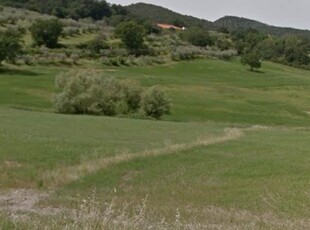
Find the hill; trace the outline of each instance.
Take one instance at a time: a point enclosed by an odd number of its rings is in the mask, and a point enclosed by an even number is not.
[[[56,16],[62,18],[71,18],[75,19],[84,18],[90,17],[96,20],[100,20],[104,17],[110,17],[112,14],[112,6],[105,1],[104,0],[100,1],[92,0],[43,0],[45,1],[37,0],[18,0],[14,1],[8,0],[0,0],[0,5],[26,9],[39,12],[44,14],[48,14]]]
[[[232,16],[226,16],[222,18],[221,18],[214,22],[214,26],[217,27],[222,28],[226,28],[231,31],[242,30],[244,30],[252,28],[265,33],[277,36],[281,36],[294,35],[302,36],[310,38],[310,31],[308,30],[303,30],[285,27],[279,27],[273,26],[257,21],[245,18]]]
[[[125,7],[130,13],[143,19],[146,20],[150,21],[154,23],[165,23],[174,24],[178,26],[182,26],[191,27],[196,26],[203,27],[207,29],[211,29],[213,25],[212,22],[203,19],[199,19],[194,17],[180,14],[166,8],[150,4],[142,3],[136,3],[138,4],[133,4]]]
[[[265,33],[278,36],[295,35],[306,36],[304,37],[310,38],[310,30],[305,30],[273,26],[262,23],[261,22],[249,19],[231,16],[226,16],[217,20],[218,21],[213,22],[202,19],[196,18],[191,16],[183,15],[162,7],[149,4],[142,3],[138,3],[126,6],[127,10],[134,15],[153,22],[171,23],[171,24],[183,22],[186,27],[200,26],[207,29],[217,29],[226,28],[230,31],[242,30],[252,28]]]
[[[133,16],[155,23],[166,23],[173,24],[180,27],[201,27],[210,30],[215,30],[225,28],[231,31],[242,30],[252,28],[262,32],[277,36],[298,35],[310,38],[310,31],[298,29],[274,26],[250,19],[232,16],[226,16],[213,22],[204,19],[200,19],[195,17],[181,14],[157,5],[142,3],[132,4],[128,6],[124,7],[117,5],[110,4],[104,0],[99,2],[95,0],[48,0],[44,1],[38,0],[18,0],[14,1],[8,0],[0,0],[0,5],[26,9],[36,11],[44,14],[48,14],[63,18],[71,18],[75,19],[91,17],[92,18],[98,20],[116,15],[128,15],[128,11]]]

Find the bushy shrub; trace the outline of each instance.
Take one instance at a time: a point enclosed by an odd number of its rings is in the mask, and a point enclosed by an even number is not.
[[[141,87],[136,81],[132,80],[128,79],[130,80],[126,80],[120,81],[121,91],[121,95],[120,95],[124,102],[126,102],[128,109],[129,112],[133,112],[138,111],[138,110],[140,107],[141,97],[142,89]]]
[[[96,80],[85,75],[78,75],[74,76],[70,74],[64,74],[56,77],[56,87],[63,92],[54,97],[54,105],[57,112],[62,113],[68,114],[73,113],[86,113],[87,109],[89,103],[87,103],[89,97],[86,93],[91,84],[92,85],[91,81]]]
[[[132,80],[119,80],[101,77],[92,72],[82,71],[84,72],[71,72],[59,75],[56,79],[56,86],[60,92],[53,99],[54,106],[57,112],[67,114],[81,114],[104,115],[110,116],[121,115],[128,115],[132,117],[141,117],[141,114],[158,119],[164,114],[170,112],[170,105],[168,99],[159,87],[153,87],[143,92],[142,87],[136,82]]]
[[[144,112],[145,112],[147,116],[153,117],[157,119],[159,119],[162,115],[167,114],[170,112],[171,106],[169,101],[166,95],[161,89],[159,86],[153,86],[145,91],[142,95],[141,103],[141,107]]]

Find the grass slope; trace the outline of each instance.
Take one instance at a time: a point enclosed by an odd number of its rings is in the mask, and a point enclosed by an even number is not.
[[[250,72],[237,61],[226,62],[210,59],[162,66],[140,67],[126,67],[114,70],[96,69],[105,76],[113,76],[123,78],[132,78],[138,80],[145,86],[149,86],[157,84],[162,85],[167,91],[172,100],[173,106],[173,111],[171,115],[164,117],[165,120],[176,121],[211,121],[255,124],[276,125],[293,125],[298,126],[309,125],[309,102],[310,72],[271,63],[264,63],[263,73]],[[46,109],[51,108],[51,96],[54,91],[54,78],[60,71],[67,71],[67,68],[36,68],[31,67],[18,70],[3,70],[0,79],[0,104],[13,104],[23,106],[37,107]],[[74,66],[76,70],[84,67]],[[87,68],[92,68],[91,64]]]
[[[159,84],[163,85],[168,91],[171,97],[174,105],[173,114],[166,119],[180,121],[203,121],[210,120],[224,122],[249,123],[260,124],[291,124],[298,125],[309,124],[309,116],[305,113],[309,108],[309,100],[310,72],[295,69],[280,65],[269,63],[265,63],[262,73],[250,72],[237,61],[227,62],[209,59],[192,62],[179,63],[171,66],[127,68],[120,72],[116,72],[115,75],[120,76],[126,76],[135,77],[146,85]]]

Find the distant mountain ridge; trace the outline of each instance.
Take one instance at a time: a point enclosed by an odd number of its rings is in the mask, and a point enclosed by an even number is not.
[[[138,3],[122,7],[110,4],[104,0],[24,0],[0,0],[0,5],[22,8],[35,11],[42,13],[51,14],[63,18],[72,18],[77,19],[87,17],[91,17],[97,20],[103,18],[107,18],[114,14],[126,15],[127,11],[135,17],[154,23],[163,23],[172,24],[181,27],[201,27],[208,30],[215,30],[225,28],[229,31],[242,30],[252,28],[262,32],[277,36],[281,36],[294,35],[303,36],[310,39],[310,30],[305,30],[286,27],[279,27],[266,24],[258,21],[240,17],[232,16],[225,16],[213,22],[187,15],[181,14],[160,6],[144,3]]]
[[[213,27],[213,23],[210,21],[204,19],[194,18],[196,17],[181,14],[160,6],[144,3],[135,3],[137,4],[132,4],[124,7],[130,12],[130,13],[143,19],[146,20],[156,23],[166,23],[173,24],[184,23],[184,26],[199,26],[203,27],[207,29]]]
[[[239,29],[248,29],[252,28],[262,32],[278,36],[282,36],[294,34],[295,35],[304,36],[310,38],[310,31],[308,30],[297,29],[288,27],[279,27],[266,24],[258,21],[240,17],[232,16],[225,16],[225,17],[218,19],[212,24],[216,27],[222,28],[226,28],[231,31]]]
[[[232,16],[226,16],[219,19],[214,22],[185,15],[180,14],[173,11],[160,6],[144,3],[136,3],[125,7],[130,13],[136,16],[149,21],[159,23],[169,23],[173,24],[176,22],[183,22],[187,26],[200,26],[207,29],[216,29],[225,28],[231,31],[246,29],[252,28],[262,32],[277,36],[296,35],[302,36],[306,37],[310,39],[310,31],[306,30],[291,28],[272,26],[258,21],[240,17]]]

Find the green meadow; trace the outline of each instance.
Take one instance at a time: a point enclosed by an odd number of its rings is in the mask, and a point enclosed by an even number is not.
[[[0,229],[28,228],[49,225],[49,215],[39,215],[40,211],[53,207],[59,210],[70,210],[77,206],[81,200],[93,194],[96,201],[103,203],[115,202],[115,209],[126,203],[131,212],[145,199],[146,205],[145,216],[152,216],[151,220],[145,217],[145,221],[164,220],[175,229],[191,229],[184,226],[193,226],[199,229],[308,229],[310,225],[310,169],[310,151],[309,146],[310,126],[310,72],[268,62],[264,63],[261,72],[250,72],[238,60],[222,61],[210,58],[187,62],[173,63],[159,66],[108,68],[89,62],[74,66],[5,66],[0,69],[0,202],[13,190],[27,189],[39,194],[49,193],[32,208],[31,218],[24,223],[13,223],[4,211],[0,221]],[[162,85],[172,102],[172,113],[165,116],[159,121],[104,117],[63,115],[54,113],[51,98],[56,91],[54,81],[57,74],[72,69],[93,69],[105,76],[136,79],[144,86]],[[55,217],[55,229],[61,229],[69,223]],[[154,229],[162,229],[161,225],[154,224]],[[21,207],[20,212],[26,212]]]

